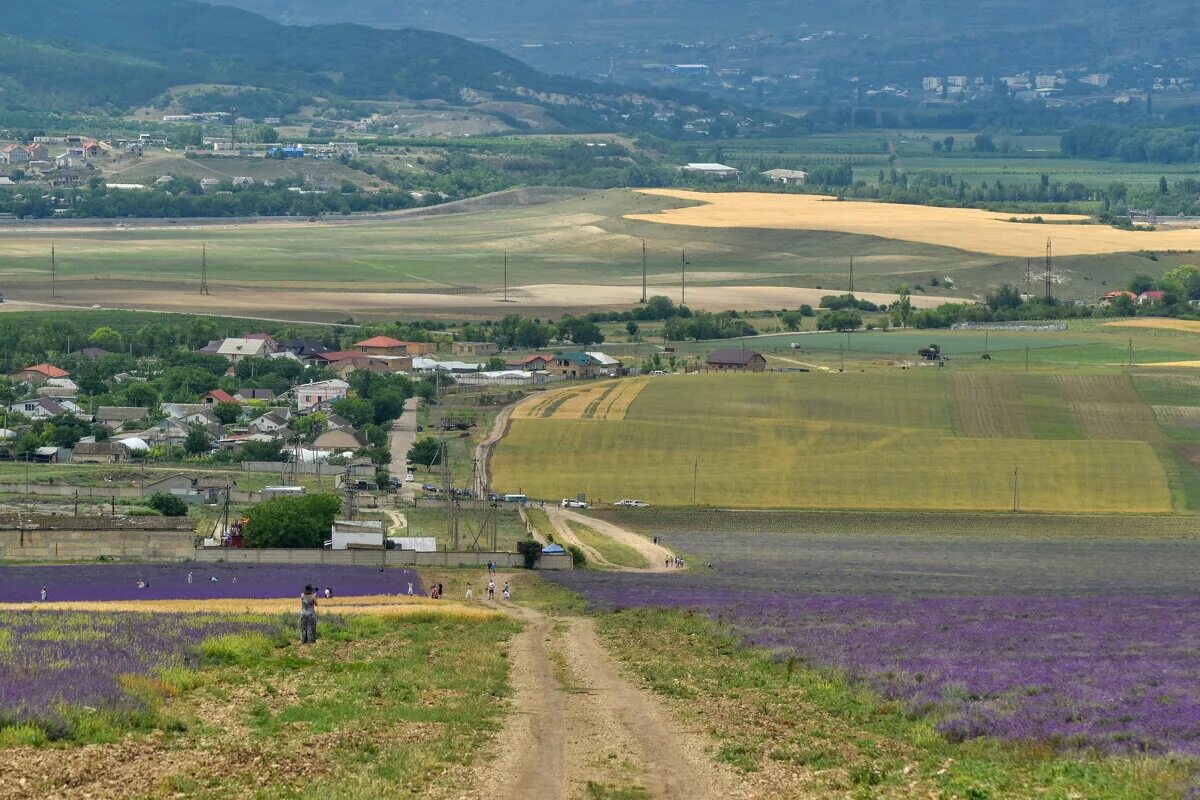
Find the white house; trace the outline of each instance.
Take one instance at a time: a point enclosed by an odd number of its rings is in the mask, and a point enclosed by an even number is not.
[[[261,357],[266,355],[270,352],[268,343],[265,339],[251,338],[225,338],[217,348],[216,354],[224,356],[234,363],[249,357]]]
[[[9,412],[22,414],[33,419],[46,419],[61,414],[68,414],[75,415],[81,412],[80,407],[70,400],[65,398],[39,397],[14,403],[8,406]]]
[[[799,170],[783,169],[772,169],[763,172],[760,174],[774,182],[786,185],[800,185],[804,184],[807,178],[807,172]]]
[[[322,403],[326,403],[344,398],[348,395],[349,384],[345,381],[338,379],[332,379],[323,381],[312,382],[293,387],[291,391],[296,400],[298,411],[307,411]]]

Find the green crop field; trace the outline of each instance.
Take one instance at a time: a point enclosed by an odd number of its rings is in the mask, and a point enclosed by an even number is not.
[[[659,506],[702,506],[747,508],[1011,510],[1015,468],[1018,472],[1020,508],[1029,512],[1155,513],[1200,508],[1195,463],[1187,435],[1173,433],[1165,418],[1183,430],[1199,409],[1188,407],[1158,415],[1138,391],[1154,384],[1119,371],[1060,375],[1058,370],[901,370],[892,368],[840,373],[774,374],[697,374],[652,380],[621,420],[543,418],[517,419],[494,455],[498,491],[521,488],[532,497],[561,497],[583,492],[600,501],[634,496]]]

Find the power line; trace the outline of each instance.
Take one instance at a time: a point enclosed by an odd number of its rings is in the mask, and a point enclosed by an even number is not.
[[[849,280],[848,291],[853,294],[854,291],[854,262],[853,257],[851,254],[849,264]]]

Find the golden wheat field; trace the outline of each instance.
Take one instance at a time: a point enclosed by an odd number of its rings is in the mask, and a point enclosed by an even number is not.
[[[28,611],[49,609],[67,611],[173,613],[266,614],[285,614],[298,613],[299,603],[294,598],[274,599],[211,598],[203,599],[92,601],[75,601],[40,603],[0,603],[0,612]],[[421,597],[377,596],[346,597],[329,600],[321,599],[319,611],[325,614],[403,616],[437,614],[450,618],[477,619],[490,618],[500,613],[487,608],[470,606],[455,602],[435,601]]]
[[[1131,328],[1138,328],[1177,331],[1200,334],[1200,321],[1168,318],[1137,318],[1108,322],[1104,323],[1104,327]]]
[[[975,209],[947,208],[858,201],[840,201],[830,196],[759,193],[712,193],[664,189],[644,189],[642,193],[693,201],[696,205],[655,213],[628,215],[626,219],[707,228],[752,228],[832,231],[924,243],[979,253],[1012,257],[1035,257],[1044,254],[1048,237],[1053,240],[1053,253],[1064,256],[1130,252],[1145,250],[1200,250],[1200,229],[1129,231],[1098,224],[1028,224],[1008,221],[1015,215]],[[1077,215],[1041,215],[1045,223],[1083,223],[1089,218]]]

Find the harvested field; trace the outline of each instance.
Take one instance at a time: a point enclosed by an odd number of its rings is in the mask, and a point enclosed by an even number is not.
[[[549,390],[534,400],[522,404],[513,411],[512,419],[592,419],[617,421],[625,419],[627,411],[646,385],[648,378],[602,382]]]
[[[1121,441],[1142,441],[1157,442],[1162,438],[1151,410],[1139,397],[1129,377],[1124,375],[1096,376],[1060,376],[1059,381],[1063,399],[1070,409],[1080,429],[1088,438]]]
[[[664,189],[645,189],[645,194],[691,201],[697,205],[646,214],[629,215],[628,219],[704,228],[750,228],[820,230],[881,237],[957,248],[965,251],[1013,257],[1035,257],[1045,253],[1047,236],[1053,239],[1054,254],[1062,256],[1131,252],[1200,249],[1200,229],[1128,231],[1097,224],[1034,225],[1008,221],[1016,215],[973,209],[946,208],[869,202],[838,201],[835,197],[812,195],[788,195],[744,192],[714,193]],[[1085,223],[1089,218],[1078,215],[1041,215],[1046,223]]]
[[[954,375],[955,404],[959,431],[963,435],[975,437],[1030,437],[1031,433],[1021,402],[1019,387],[1014,376],[1005,374],[989,375],[974,373]]]
[[[1158,423],[1165,428],[1177,428],[1200,429],[1200,406],[1167,406],[1157,405],[1152,407]]]
[[[1104,327],[1130,328],[1142,328],[1200,333],[1200,321],[1192,320],[1161,318],[1143,318],[1139,319],[1129,319],[1104,323]]]

